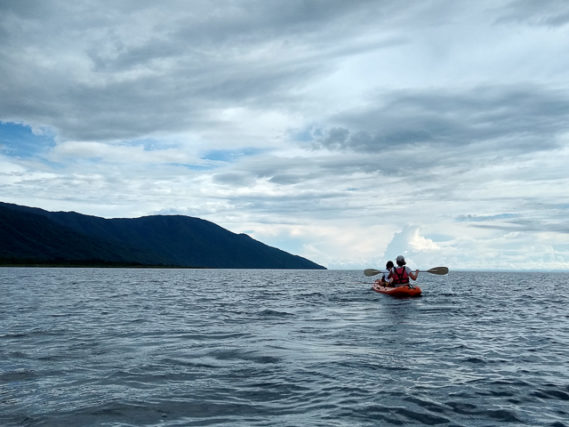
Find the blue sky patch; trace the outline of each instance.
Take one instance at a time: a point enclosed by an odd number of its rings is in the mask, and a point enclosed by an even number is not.
[[[6,155],[10,156],[23,158],[28,157],[32,157],[47,150],[49,148],[55,146],[54,135],[46,131],[40,134],[33,133],[31,127],[26,125],[10,122],[0,122],[0,152]]]

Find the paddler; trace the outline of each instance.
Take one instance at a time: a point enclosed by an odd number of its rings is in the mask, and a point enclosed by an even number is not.
[[[383,273],[381,278],[379,279],[380,285],[385,286],[391,286],[391,279],[390,281],[389,276],[391,273],[392,268],[393,270],[394,264],[390,259],[386,264],[386,269]]]
[[[419,273],[419,269],[414,272],[407,266],[405,259],[402,255],[398,255],[396,259],[397,267],[391,269],[391,271],[388,277],[391,281],[392,286],[409,285],[409,278],[416,281]]]

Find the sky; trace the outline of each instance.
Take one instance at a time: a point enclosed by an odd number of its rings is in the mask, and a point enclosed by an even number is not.
[[[72,211],[109,218],[175,213],[202,218],[333,269],[379,268],[401,253],[411,268],[426,269],[440,265],[459,270],[569,270],[569,2],[562,0],[420,1],[250,0],[181,1],[113,0],[0,0],[0,201],[58,211]]]

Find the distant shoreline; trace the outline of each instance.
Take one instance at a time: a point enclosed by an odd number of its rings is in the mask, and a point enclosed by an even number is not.
[[[199,269],[206,269],[211,267],[186,266],[164,265],[148,265],[133,263],[117,263],[95,262],[71,262],[67,261],[63,262],[56,262],[48,261],[44,262],[38,261],[14,261],[12,262],[0,262],[0,268],[3,267],[55,267],[78,268],[176,268]]]
[[[237,234],[204,219],[180,215],[155,215],[126,219],[108,219],[71,212],[50,212],[42,209],[0,202],[0,265],[18,266],[97,267],[198,268],[322,269],[326,268],[308,259],[265,244],[243,233]]]
[[[106,263],[100,262],[94,263],[76,262],[64,262],[60,263],[54,262],[19,262],[0,262],[0,268],[13,268],[17,267],[28,268],[102,268],[117,269],[121,268],[140,269],[177,269],[200,270],[210,269],[221,270],[225,270],[229,269],[234,270],[297,270],[326,271],[327,269],[273,268],[236,267],[218,267],[196,266],[159,265],[130,264],[128,263]]]

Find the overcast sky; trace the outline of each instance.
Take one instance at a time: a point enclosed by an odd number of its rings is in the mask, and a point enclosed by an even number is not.
[[[334,269],[378,267],[399,254],[406,254],[410,267],[428,268],[445,264],[452,269],[569,269],[569,2],[564,0],[466,1],[332,1],[282,1],[0,0],[0,200],[51,210],[69,210],[105,217],[135,217],[154,214],[180,214],[200,217]]]

